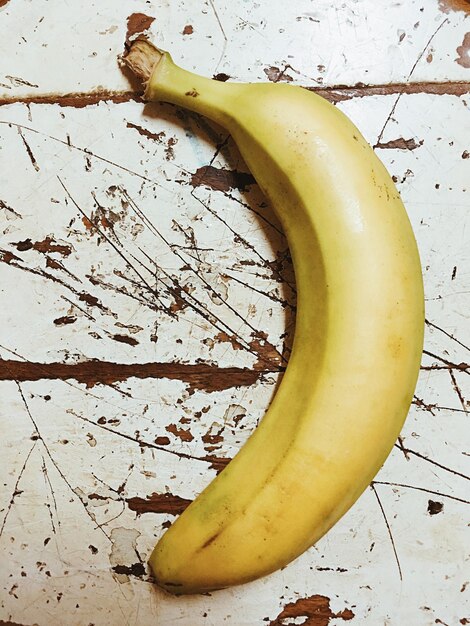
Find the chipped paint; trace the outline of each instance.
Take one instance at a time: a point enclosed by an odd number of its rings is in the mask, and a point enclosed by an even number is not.
[[[126,34],[125,41],[127,47],[137,36],[147,32],[156,18],[147,15],[143,13],[133,13],[127,17],[127,30]]]
[[[442,512],[444,508],[444,504],[442,502],[432,501],[434,500],[429,500],[427,510],[430,515],[436,515]]]
[[[187,507],[190,504],[191,500],[187,499],[168,493],[161,494],[153,493],[145,498],[135,497],[127,499],[127,504],[130,509],[140,515],[144,513],[149,513],[170,514],[175,516],[181,514]]]
[[[329,597],[319,595],[314,595],[306,598],[301,598],[293,602],[287,603],[281,612],[274,621],[269,622],[269,626],[292,626],[299,623],[297,618],[306,618],[302,623],[305,626],[327,626],[333,618],[345,621],[351,621],[355,616],[352,610],[348,608],[342,610],[336,613],[331,610]]]
[[[255,184],[253,176],[248,172],[231,171],[208,165],[197,169],[191,178],[191,183],[193,187],[202,186],[206,186],[217,191],[229,191],[236,188],[240,191],[245,191],[247,186]]]
[[[470,32],[467,32],[465,35],[461,45],[457,47],[457,52],[458,56],[456,62],[464,68],[469,69],[470,67]]]
[[[470,4],[469,0],[438,0],[438,4],[439,8],[443,13],[448,14],[451,12],[461,11],[462,12],[470,13]]]
[[[101,102],[110,102],[117,103],[133,101],[140,101],[141,99],[136,91],[124,90],[115,92],[101,89],[85,93],[79,92],[75,92],[64,94],[51,94],[21,97],[9,97],[0,95],[0,105],[12,103],[39,104],[47,105],[56,104],[62,107],[68,107],[81,108],[94,105]]]
[[[275,624],[465,624],[468,583],[461,547],[466,540],[465,512],[469,505],[466,439],[469,406],[468,277],[468,136],[469,70],[454,60],[468,30],[461,0],[385,4],[347,0],[340,11],[332,3],[273,3],[270,9],[240,0],[224,4],[211,1],[196,11],[163,0],[157,7],[140,0],[118,3],[86,1],[76,6],[39,1],[1,3],[0,158],[0,419],[3,477],[0,498],[0,546],[4,553],[0,574],[4,591],[0,606],[2,623],[61,626],[66,613],[68,626],[175,623],[185,626]],[[155,541],[216,474],[222,472],[259,423],[272,400],[290,354],[295,318],[295,282],[285,237],[277,219],[249,173],[231,139],[216,125],[168,105],[145,105],[118,64],[131,13],[136,31],[144,29],[182,64],[220,80],[284,81],[311,89],[350,115],[391,173],[407,206],[419,244],[426,287],[426,344],[418,385],[407,423],[389,459],[363,497],[327,537],[286,568],[258,582],[200,597],[174,599],[153,585],[146,563]],[[56,31],[67,24],[69,55]],[[83,15],[93,15],[93,30]]]
[[[30,361],[0,359],[0,380],[34,381],[52,379],[67,380],[72,379],[84,384],[89,388],[99,384],[109,385],[132,378],[152,378],[175,379],[187,382],[191,389],[205,389],[210,392],[217,391],[233,387],[248,386],[253,384],[264,374],[277,371],[272,369],[260,369],[256,371],[239,368],[223,368],[216,372],[209,365],[202,364],[155,363],[130,364],[91,360],[77,363],[37,363]],[[138,341],[128,336],[114,334],[111,339],[118,342],[137,346]],[[66,325],[75,323],[76,318],[69,316],[54,319],[54,325]]]
[[[468,92],[468,82],[463,81],[431,82],[393,83],[370,85],[359,84],[350,86],[343,85],[329,87],[305,86],[308,90],[317,93],[329,101],[335,103],[355,98],[360,98],[375,95],[393,95],[421,93],[462,96]],[[0,95],[0,105],[17,103],[51,105],[56,104],[62,107],[82,108],[108,102],[114,103],[137,102],[142,102],[142,90],[137,87],[131,91],[126,90],[113,92],[106,90],[97,90],[87,93],[78,92],[65,94],[54,94],[22,97],[4,96]],[[224,82],[230,79],[229,75],[221,73],[214,75],[214,79]]]
[[[110,562],[114,576],[119,583],[124,583],[129,582],[129,576],[143,576],[146,570],[137,551],[137,543],[140,533],[136,530],[123,527],[115,527],[110,534],[111,544],[111,551],[109,557]]]
[[[296,70],[286,73],[296,81],[309,86],[369,85],[410,82],[440,82],[468,80],[463,67],[447,63],[447,54],[454,58],[456,41],[461,42],[467,29],[463,17],[468,14],[468,2],[464,0],[433,0],[423,5],[402,2],[379,4],[371,0],[365,0],[341,11],[335,4],[321,3],[313,9],[306,0],[294,4],[275,0],[268,17],[261,2],[252,7],[243,0],[236,0],[228,6],[218,7],[213,1],[202,11],[189,11],[184,4],[171,10],[167,0],[152,5],[144,0],[114,4],[87,0],[70,8],[60,4],[51,12],[48,0],[35,0],[35,3],[9,2],[3,4],[0,25],[0,56],[10,60],[0,76],[0,99],[49,94],[65,95],[81,90],[85,93],[104,89],[112,94],[130,90],[129,76],[123,74],[115,60],[122,53],[130,15],[145,16],[132,22],[130,33],[145,31],[158,43],[171,46],[173,55],[189,68],[197,66],[205,75],[225,75],[237,80],[267,80],[265,68],[278,68],[280,73],[288,64]],[[63,49],[61,38],[47,35],[62,24],[73,32],[73,44],[67,59],[67,72],[60,71]],[[447,20],[431,46],[439,48],[439,61],[430,65],[425,61],[429,50],[419,59],[435,29],[443,20]],[[25,67],[24,58],[34,59],[37,48],[41,48],[42,60],[31,76],[29,66]],[[21,24],[23,39],[11,47],[11,24]],[[24,80],[25,84],[12,84],[7,76]],[[93,16],[92,31],[83,15]],[[191,35],[182,35],[186,26],[194,28]],[[397,32],[407,34],[401,43]],[[406,77],[415,64],[411,81]]]
[[[280,82],[291,82],[294,80],[292,76],[287,73],[287,71],[291,66],[285,66],[282,70],[278,67],[270,67],[263,70],[268,80],[275,83]]]

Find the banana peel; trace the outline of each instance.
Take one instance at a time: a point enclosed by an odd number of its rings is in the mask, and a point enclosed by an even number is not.
[[[229,130],[255,179],[277,213],[287,237],[293,261],[298,293],[296,328],[292,353],[284,376],[273,401],[255,432],[225,469],[203,491],[158,541],[149,562],[158,584],[174,594],[199,593],[251,581],[286,566],[323,536],[348,510],[367,487],[388,456],[408,414],[419,371],[424,335],[424,300],[421,265],[414,235],[405,209],[390,175],[354,124],[339,110],[318,95],[293,85],[218,82],[184,70],[174,63],[170,55],[144,40],[133,42],[125,62],[145,81],[145,100],[170,102],[210,118]]]

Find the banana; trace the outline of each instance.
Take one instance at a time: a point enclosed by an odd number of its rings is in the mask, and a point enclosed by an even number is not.
[[[389,174],[355,126],[342,112],[319,96],[300,87],[284,84],[243,84],[216,82],[179,68],[167,54],[145,41],[135,41],[126,62],[147,82],[144,99],[174,103],[210,118],[230,131],[246,163],[281,220],[292,255],[298,292],[295,338],[291,357],[278,391],[259,426],[225,470],[214,479],[161,538],[148,561],[159,585],[176,594],[198,593],[247,582],[270,573],[288,564],[321,538],[356,501],[387,458],[408,413],[419,371],[424,329],[424,300],[421,268],[416,242],[404,207]]]

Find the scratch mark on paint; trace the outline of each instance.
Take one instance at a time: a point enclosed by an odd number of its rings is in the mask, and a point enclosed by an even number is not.
[[[409,81],[415,70],[419,62],[442,27],[449,21],[448,18],[445,18],[442,23],[438,26],[434,32],[430,37],[426,43],[420,54],[419,54],[408,75],[405,82]],[[403,94],[401,92],[397,97],[385,121],[379,134],[378,138],[374,147],[375,148],[381,143],[385,130],[394,113],[399,102]]]
[[[387,529],[389,535],[398,569],[400,579],[402,582],[403,578],[402,571],[392,532],[384,509],[381,501],[374,484],[371,484],[371,488],[376,498],[383,516]]]
[[[18,128],[18,132],[21,138],[31,163],[36,171],[37,173],[40,169],[39,166],[29,145],[26,140],[24,136],[21,128]]]
[[[19,484],[23,475],[30,457],[33,451],[36,446],[36,442],[35,440],[26,456],[23,464],[18,475],[8,504],[6,510],[0,529],[0,536],[2,536],[8,517],[12,508],[14,504],[15,498],[23,492],[19,488]]]
[[[45,449],[47,455],[57,472],[69,489],[80,501],[87,515],[92,521],[95,526],[96,524],[96,520],[90,512],[80,496],[77,489],[73,488],[65,475],[60,468],[52,454],[49,447],[43,437],[31,412],[20,384],[18,381],[16,383],[24,406],[29,417],[35,429],[38,440],[40,440],[44,449]],[[100,529],[109,541],[111,539],[104,529]]]

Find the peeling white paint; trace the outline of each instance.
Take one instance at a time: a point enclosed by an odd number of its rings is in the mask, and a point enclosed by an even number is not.
[[[153,363],[180,367],[265,368],[250,382],[208,390],[180,377],[128,375],[107,384],[60,377],[0,381],[0,423],[3,478],[0,486],[1,620],[29,626],[133,624],[245,625],[273,623],[289,603],[325,595],[332,614],[353,611],[352,624],[457,624],[470,617],[468,576],[462,548],[468,542],[465,515],[468,507],[469,297],[469,138],[469,93],[463,95],[395,94],[358,97],[337,104],[354,120],[397,181],[417,237],[424,269],[427,319],[425,353],[415,399],[399,442],[371,487],[344,518],[318,544],[285,569],[250,585],[202,596],[175,599],[152,585],[144,565],[155,543],[177,512],[154,512],[172,497],[175,508],[194,498],[251,434],[271,401],[292,339],[295,297],[293,272],[278,222],[255,184],[223,192],[192,183],[192,175],[203,166],[247,173],[234,145],[219,128],[171,106],[103,103],[82,108],[16,103],[0,108],[0,358],[48,368],[107,362],[126,366]],[[438,3],[397,2],[390,5],[346,0],[341,10],[327,2],[279,4],[248,3],[132,2],[71,5],[52,1],[23,2],[10,0],[0,10],[0,74],[0,97],[130,87],[115,63],[125,36],[127,15],[140,11],[156,18],[151,31],[180,61],[205,73],[225,72],[236,79],[267,80],[265,69],[275,67],[301,84],[339,84],[468,80],[467,70],[452,61],[468,27],[462,11],[443,12]],[[67,72],[50,70],[67,62]],[[39,85],[31,88],[13,77]],[[346,621],[332,616],[331,625]]]

